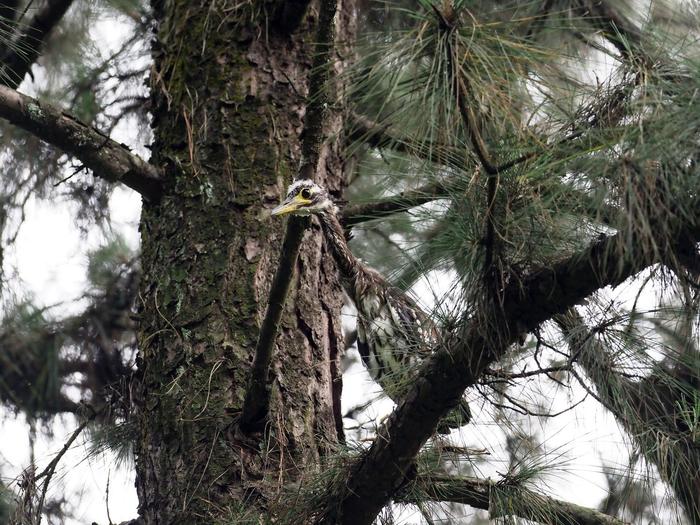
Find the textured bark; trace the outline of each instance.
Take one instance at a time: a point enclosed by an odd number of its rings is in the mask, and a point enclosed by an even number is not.
[[[269,369],[283,311],[294,274],[289,271],[296,263],[309,223],[308,218],[292,217],[288,223],[282,246],[282,252],[272,282],[268,298],[268,306],[260,328],[249,382],[240,417],[239,426],[243,433],[261,432],[269,421],[270,390],[269,385]],[[328,107],[332,101],[331,97],[330,80],[334,56],[335,17],[337,5],[337,0],[321,0],[313,54],[313,60],[308,82],[309,91],[302,135],[300,167],[296,179],[315,179],[325,138],[327,124],[326,115],[330,113]]]
[[[273,388],[270,423],[264,434],[243,438],[234,431],[244,396],[256,339],[280,249],[282,227],[268,215],[299,167],[302,124],[318,6],[313,2],[298,31],[292,37],[265,26],[267,2],[249,2],[234,10],[221,3],[195,4],[184,1],[167,1],[153,5],[158,26],[152,78],[154,142],[152,160],[165,171],[169,184],[160,202],[144,206],[142,224],[143,275],[140,300],[138,421],[141,432],[136,448],[140,513],[144,523],[234,523],[258,513],[274,513],[275,499],[282,485],[297,479],[337,442],[337,389],[335,363],[342,342],[339,316],[342,296],[331,259],[326,253],[317,225],[306,232],[281,327],[272,366]],[[323,147],[317,178],[338,196],[341,189],[342,164],[335,139]],[[351,36],[354,9],[350,0],[340,4],[336,30],[345,40]],[[337,137],[342,123],[339,116],[332,116],[326,136]]]

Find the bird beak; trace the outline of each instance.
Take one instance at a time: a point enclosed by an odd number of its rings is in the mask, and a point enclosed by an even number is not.
[[[291,213],[303,206],[311,203],[312,202],[301,197],[298,193],[296,196],[290,199],[287,199],[271,211],[271,216],[277,216],[286,214]]]

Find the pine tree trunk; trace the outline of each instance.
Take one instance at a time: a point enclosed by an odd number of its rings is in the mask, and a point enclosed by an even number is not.
[[[176,0],[153,3],[158,22],[151,79],[154,140],[152,161],[166,170],[170,184],[165,196],[159,203],[145,204],[141,223],[143,279],[140,286],[139,387],[134,393],[137,407],[137,489],[144,523],[213,523],[268,512],[283,485],[296,480],[304,469],[314,466],[342,436],[337,363],[341,342],[341,293],[334,268],[316,225],[307,231],[280,330],[272,366],[273,388],[270,424],[265,435],[242,438],[236,428],[259,327],[265,311],[269,287],[277,262],[285,224],[268,215],[296,174],[318,9],[312,1],[294,35],[288,36],[290,18],[275,22],[279,10],[269,1],[200,4]],[[317,178],[337,196],[342,188],[343,163],[338,152],[342,119],[335,113],[328,122],[330,140],[322,152]],[[339,39],[349,39],[353,29],[354,7],[347,1],[339,3],[336,29]]]

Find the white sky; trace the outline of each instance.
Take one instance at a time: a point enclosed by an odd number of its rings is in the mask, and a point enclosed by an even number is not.
[[[39,304],[48,305],[73,300],[86,288],[87,251],[96,248],[104,240],[98,231],[92,231],[83,239],[74,224],[70,207],[65,203],[55,203],[30,201],[27,211],[28,220],[22,227],[16,243],[6,251],[5,271],[18,271],[23,284],[22,288],[35,297]],[[107,523],[105,496],[108,474],[110,479],[110,516],[115,523],[137,517],[137,503],[133,473],[130,469],[116,468],[112,457],[86,459],[87,449],[81,436],[63,459],[48,492],[48,497],[66,495],[67,499],[76,506],[75,520],[69,520],[69,524]],[[23,416],[16,417],[5,410],[0,416],[0,473],[5,483],[11,483],[29,463],[28,424]],[[122,234],[133,248],[138,248],[138,219],[140,211],[140,197],[132,190],[116,188],[110,202],[110,211],[114,231]],[[39,472],[46,466],[76,428],[77,423],[73,417],[56,418],[50,426],[54,436],[52,440],[39,431],[35,449],[36,464]],[[68,305],[60,310],[60,314],[79,311],[79,305]]]
[[[74,300],[86,289],[87,252],[103,244],[103,234],[95,227],[83,238],[74,224],[74,207],[63,199],[40,201],[31,199],[26,210],[27,220],[22,226],[15,245],[6,248],[4,264],[5,275],[16,275],[20,280],[12,286],[14,290],[22,290],[34,297],[38,305],[65,304],[51,312],[59,316],[80,312],[82,304]],[[133,470],[127,466],[119,468],[110,454],[88,460],[84,437],[80,436],[63,458],[48,491],[47,498],[65,496],[70,503],[65,509],[75,512],[74,517],[66,522],[70,525],[82,525],[93,522],[109,523],[105,499],[107,483],[109,477],[109,514],[114,524],[137,517],[137,502]],[[29,464],[29,427],[23,415],[16,416],[5,410],[0,410],[0,474],[6,484],[10,484]],[[139,244],[138,223],[141,204],[139,195],[127,188],[115,188],[109,203],[111,222],[114,232],[122,235],[131,248],[137,249]],[[34,452],[38,472],[44,469],[79,424],[71,415],[55,419],[50,425],[51,438],[39,429]],[[128,32],[128,23],[103,16],[98,12],[89,27],[94,39],[101,43],[100,51],[103,57],[111,56]],[[133,142],[134,129],[126,120],[113,131],[112,138],[130,145],[139,155],[148,156],[148,150],[141,144]],[[35,86],[29,78],[19,87],[22,92],[32,94]],[[35,78],[38,83],[46,81],[41,68],[34,67]]]

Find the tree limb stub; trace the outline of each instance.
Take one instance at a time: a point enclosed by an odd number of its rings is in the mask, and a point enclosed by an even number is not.
[[[113,140],[61,110],[4,86],[0,86],[0,117],[32,134],[78,159],[97,176],[112,182],[119,182],[135,190],[147,200],[157,200],[161,193],[164,179],[156,168],[131,152],[128,147]]]
[[[292,280],[303,235],[309,221],[299,217],[290,217],[282,246],[282,254],[272,282],[267,308],[256,346],[254,360],[243,406],[239,426],[244,434],[261,431],[264,427],[269,410],[270,390],[268,375],[276,338],[287,294]],[[321,149],[324,139],[324,126],[329,105],[328,82],[334,45],[334,20],[337,6],[335,0],[323,0],[321,3],[314,55],[309,81],[310,98],[305,117],[302,145],[302,159],[298,174],[298,179],[311,179],[315,177]]]
[[[509,515],[549,525],[575,524],[580,525],[623,525],[623,521],[593,509],[556,499],[522,487],[512,487],[489,480],[465,477],[435,476],[419,476],[405,494],[398,501],[408,503],[424,503],[426,499],[434,501],[457,503],[489,511],[492,519]]]
[[[553,316],[580,302],[597,290],[606,286],[616,286],[654,262],[630,254],[624,263],[619,260],[620,246],[624,246],[625,238],[623,233],[601,238],[583,250],[551,266],[538,269],[519,279],[514,277],[503,289],[503,307],[492,306],[490,312],[482,312],[479,317],[483,322],[474,321],[465,326],[460,337],[456,337],[426,359],[405,398],[378,431],[372,446],[349,469],[346,490],[333,505],[338,506],[340,522],[346,524],[370,524],[379,512],[390,500],[403,481],[421,447],[433,433],[439,420],[455,405],[466,388],[475,385],[488,366],[505,354],[509,345],[516,341],[520,334],[532,330]],[[700,233],[695,226],[683,228],[696,241]],[[485,327],[483,319],[490,319]]]

